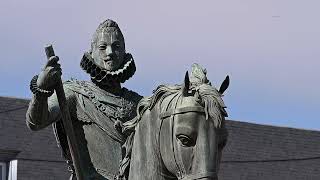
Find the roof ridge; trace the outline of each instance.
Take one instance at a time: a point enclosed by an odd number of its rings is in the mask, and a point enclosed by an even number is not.
[[[312,157],[300,158],[295,158],[279,159],[270,159],[254,160],[225,160],[223,161],[222,159],[221,163],[243,163],[260,162],[281,162],[285,161],[283,162],[290,161],[298,161],[311,160],[320,159],[320,156],[316,156]]]
[[[279,125],[265,124],[256,123],[252,122],[244,121],[232,120],[228,119],[225,121],[229,122],[234,123],[246,124],[254,126],[267,127],[274,128],[278,128],[292,130],[298,130],[311,132],[320,133],[320,130],[313,129],[309,129],[293,127],[283,126]]]
[[[31,99],[32,98],[21,97],[7,96],[0,96],[0,98],[13,99],[17,100],[21,100],[30,101]]]

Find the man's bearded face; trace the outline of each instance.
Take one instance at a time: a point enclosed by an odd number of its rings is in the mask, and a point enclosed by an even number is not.
[[[117,29],[112,27],[108,27],[98,34],[98,38],[96,43],[93,48],[92,53],[92,57],[94,61],[100,68],[105,69],[109,71],[114,71],[120,68],[124,61],[125,53],[125,47],[123,37],[121,39],[121,34],[117,32]]]

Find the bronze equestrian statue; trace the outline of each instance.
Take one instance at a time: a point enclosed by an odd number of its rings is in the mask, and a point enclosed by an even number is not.
[[[53,50],[48,47],[46,49],[48,60],[43,70],[31,80],[30,88],[34,95],[31,101],[26,115],[28,127],[32,130],[39,130],[53,124],[55,134],[60,147],[72,173],[70,180],[104,180],[108,179],[127,180],[164,180],[168,179],[187,180],[204,179],[217,180],[222,150],[227,140],[227,131],[225,127],[225,118],[227,114],[222,97],[229,84],[229,76],[225,79],[219,90],[212,86],[206,75],[207,71],[197,64],[193,64],[190,79],[187,71],[183,85],[161,85],[155,89],[152,96],[143,98],[139,95],[121,86],[121,84],[130,78],[134,73],[136,69],[134,61],[131,55],[125,51],[125,45],[123,36],[116,22],[108,19],[99,25],[93,37],[90,51],[84,54],[80,64],[81,68],[90,74],[91,82],[72,80],[61,83],[61,70],[58,57],[54,55]]]
[[[26,121],[29,128],[35,131],[40,130],[52,124],[57,140],[72,173],[71,179],[76,179],[74,172],[74,168],[70,152],[79,154],[79,160],[77,166],[81,167],[81,180],[99,180],[114,179],[118,171],[119,163],[122,158],[122,154],[121,147],[126,138],[121,132],[121,124],[135,117],[136,115],[136,105],[142,97],[136,93],[120,86],[135,73],[136,69],[134,60],[131,55],[125,51],[125,42],[121,31],[116,22],[110,20],[106,20],[99,25],[93,36],[91,44],[91,50],[83,55],[80,66],[85,71],[91,76],[91,82],[74,80],[70,80],[63,83],[63,88],[73,127],[77,149],[70,151],[67,140],[66,131],[68,132],[61,121],[62,113],[59,107],[58,99],[54,91],[58,85],[59,80],[62,73],[57,56],[51,56],[42,71],[32,79],[30,87],[34,95],[33,96],[26,115]]]

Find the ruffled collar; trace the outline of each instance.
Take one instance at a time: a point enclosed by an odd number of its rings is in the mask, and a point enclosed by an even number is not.
[[[134,61],[134,60],[131,54],[127,53],[125,57],[125,61],[121,67],[118,70],[114,71],[108,71],[97,66],[91,56],[91,54],[86,52],[84,54],[80,64],[80,67],[89,74],[90,74],[92,82],[93,82],[98,85],[101,85],[110,84],[110,82],[115,81],[122,83],[123,83],[134,75],[136,68]]]

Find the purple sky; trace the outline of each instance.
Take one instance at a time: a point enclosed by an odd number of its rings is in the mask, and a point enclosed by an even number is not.
[[[128,88],[134,90],[143,95],[150,95],[152,90],[161,83],[182,83],[185,71],[190,69],[191,63],[196,62],[204,66],[208,71],[208,76],[212,83],[218,87],[226,75],[230,75],[231,83],[225,94],[225,101],[231,119],[263,124],[320,130],[319,114],[320,98],[319,92],[320,86],[320,35],[319,12],[320,0],[264,0],[260,1],[250,0],[237,0],[215,1],[211,0],[191,1],[182,0],[176,1],[163,0],[159,1],[117,1],[93,0],[89,1],[41,0],[1,0],[0,5],[0,50],[1,54],[0,75],[1,86],[0,91],[0,96],[10,96],[26,98],[30,98],[31,94],[28,89],[30,78],[39,72],[46,60],[43,47],[48,43],[53,43],[56,54],[60,57],[65,79],[72,77],[79,79],[88,79],[87,75],[79,68],[79,63],[84,51],[88,51],[92,35],[99,23],[108,18],[116,20],[121,28],[126,40],[127,51],[133,54],[137,65],[137,72],[133,78],[124,85]]]

